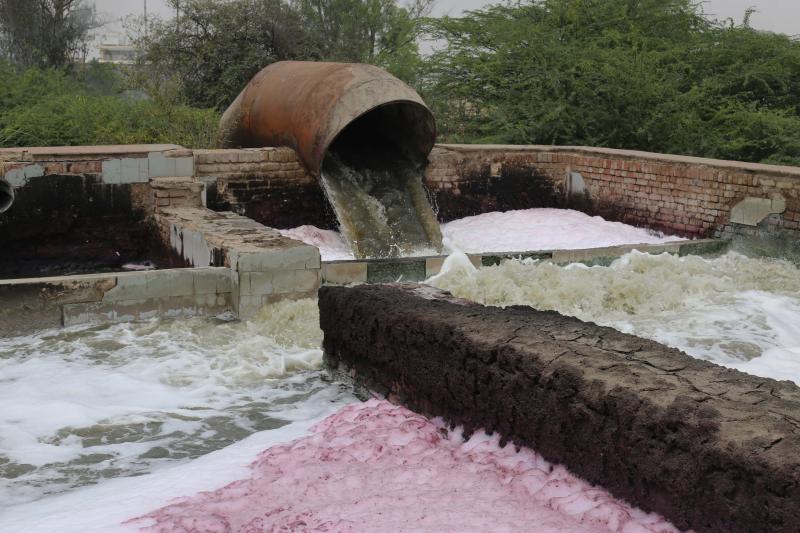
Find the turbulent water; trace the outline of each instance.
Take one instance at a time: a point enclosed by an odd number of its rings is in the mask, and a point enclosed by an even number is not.
[[[607,267],[576,264],[565,267],[538,261],[507,261],[498,266],[476,270],[463,255],[450,256],[442,274],[428,282],[458,296],[486,304],[499,306],[526,305],[545,310],[551,310],[655,340],[683,350],[693,356],[761,376],[800,382],[800,270],[794,264],[776,260],[754,259],[735,253],[712,259],[695,256],[651,255],[634,252],[624,256]]]
[[[316,302],[307,300],[273,305],[253,322],[224,322],[213,320],[166,321],[50,330],[31,336],[0,339],[0,514],[17,518],[20,532],[45,509],[56,524],[89,497],[95,514],[108,506],[112,524],[131,516],[130,502],[140,497],[135,512],[144,513],[168,501],[169,496],[227,484],[225,460],[243,446],[248,452],[234,462],[245,466],[267,437],[323,417],[356,400],[343,386],[329,381],[321,373],[320,333]],[[667,343],[698,357],[763,376],[800,381],[800,270],[790,263],[750,258],[733,253],[714,259],[630,253],[607,267],[566,266],[532,261],[507,261],[499,266],[475,270],[464,254],[450,256],[442,273],[428,282],[481,303],[504,306],[518,304],[557,311]],[[184,477],[203,470],[201,464],[219,465],[209,470],[202,483]],[[129,477],[157,471],[159,479],[139,478]],[[107,492],[106,485],[124,493],[126,500]],[[193,459],[185,470],[166,468]],[[37,502],[42,496],[61,492],[68,493]],[[69,490],[103,481],[100,487]]]
[[[227,323],[213,320],[157,321],[146,323],[74,328],[0,340],[0,509],[108,478],[139,475],[220,449],[259,431],[277,428],[294,421],[317,418],[354,399],[337,384],[332,384],[321,374],[321,339],[316,301],[309,300],[273,305],[254,321]]]
[[[423,187],[421,173],[410,164],[396,158],[354,161],[346,160],[330,153],[325,160],[322,173],[323,186],[338,218],[342,234],[350,246],[356,258],[367,258],[396,257],[412,255],[436,254],[441,248],[442,239],[440,229]],[[393,161],[389,166],[382,161]]]

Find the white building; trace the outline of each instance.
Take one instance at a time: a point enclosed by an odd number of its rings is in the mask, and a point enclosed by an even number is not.
[[[98,35],[97,39],[100,43],[97,48],[99,54],[97,59],[102,63],[127,64],[131,64],[135,63],[137,56],[137,50],[135,46],[130,43],[124,33],[110,32],[109,33]]]

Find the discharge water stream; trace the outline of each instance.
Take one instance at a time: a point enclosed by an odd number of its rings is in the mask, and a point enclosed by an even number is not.
[[[315,300],[275,304],[250,323],[200,319],[71,328],[0,340],[0,531],[107,531],[107,526],[147,513],[169,502],[169,497],[194,494],[248,476],[247,464],[270,442],[298,437],[309,424],[358,401],[346,386],[329,380],[321,371],[320,333]],[[787,262],[750,258],[733,253],[715,259],[633,253],[607,267],[561,266],[535,261],[507,261],[498,266],[475,270],[464,255],[454,254],[448,260],[443,273],[428,282],[466,298],[491,305],[526,305],[555,310],[670,344],[701,358],[763,376],[800,381],[800,269]],[[432,498],[438,491],[421,476],[414,490]],[[345,492],[351,495],[367,485],[348,474]],[[302,482],[306,467],[301,465],[290,473]],[[313,438],[335,448],[323,432]],[[410,495],[402,508],[416,505]],[[339,486],[330,496],[342,497]],[[354,439],[342,436],[345,447]],[[337,448],[330,453],[350,456]],[[153,472],[155,477],[133,477]],[[391,430],[378,424],[375,431]]]
[[[378,258],[436,254],[443,248],[441,231],[423,185],[423,173],[391,140],[382,138],[375,130],[350,127],[340,134],[326,156],[322,166],[321,181],[327,196],[336,213],[342,234],[356,258]]]

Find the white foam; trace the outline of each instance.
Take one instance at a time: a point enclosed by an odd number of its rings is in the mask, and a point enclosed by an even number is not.
[[[248,466],[264,449],[305,436],[313,425],[342,406],[344,402],[333,402],[314,406],[305,406],[295,413],[298,420],[282,428],[256,433],[219,451],[212,452],[189,463],[166,468],[148,475],[107,480],[101,484],[76,490],[7,509],[0,517],[0,530],[6,533],[84,533],[126,531],[138,531],[138,527],[130,525],[124,526],[123,522],[167,504],[175,498],[200,491],[216,489],[249,474]]]
[[[617,222],[607,221],[598,216],[592,217],[579,211],[564,209],[540,208],[534,209],[487,213],[450,222],[442,225],[442,232],[449,251],[458,250],[469,253],[510,252],[563,249],[583,249],[630,244],[660,244],[683,239],[667,236],[644,229]]]
[[[279,230],[281,234],[287,237],[301,241],[305,243],[319,248],[321,256],[323,261],[354,260],[354,255],[347,242],[339,232],[330,230],[323,230],[311,225],[304,225],[299,227],[285,230]]]
[[[575,264],[564,268],[547,262],[508,260],[499,266],[470,271],[463,267],[463,261],[445,265],[442,273],[428,282],[455,295],[490,305],[528,305],[544,310],[552,310],[655,340],[683,350],[696,357],[765,377],[800,381],[800,269],[787,262],[748,258],[734,252],[713,260],[695,256],[679,257],[667,254],[655,255],[631,252],[607,267]]]
[[[317,305],[313,299],[270,306],[254,321],[225,323],[200,319],[72,328],[0,340],[0,508],[34,500],[48,494],[118,476],[142,474],[214,451],[260,430],[277,427],[295,419],[297,411],[316,404],[323,413],[328,403],[348,396],[324,380],[320,371],[322,357]]]

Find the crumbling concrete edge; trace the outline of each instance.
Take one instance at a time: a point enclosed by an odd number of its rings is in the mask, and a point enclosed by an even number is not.
[[[282,236],[278,231],[231,212],[217,212],[201,207],[170,207],[161,209],[154,214],[164,240],[178,256],[194,267],[225,267],[231,270],[234,280],[231,295],[231,307],[238,318],[247,319],[256,315],[262,307],[284,299],[314,298],[321,283],[321,264],[319,251],[316,247]]]
[[[234,278],[229,268],[197,268],[193,269],[178,269],[7,280],[0,280],[0,336],[19,335],[47,328],[95,323],[104,323],[146,320],[154,318],[186,318],[198,316],[218,316],[232,311]]]

